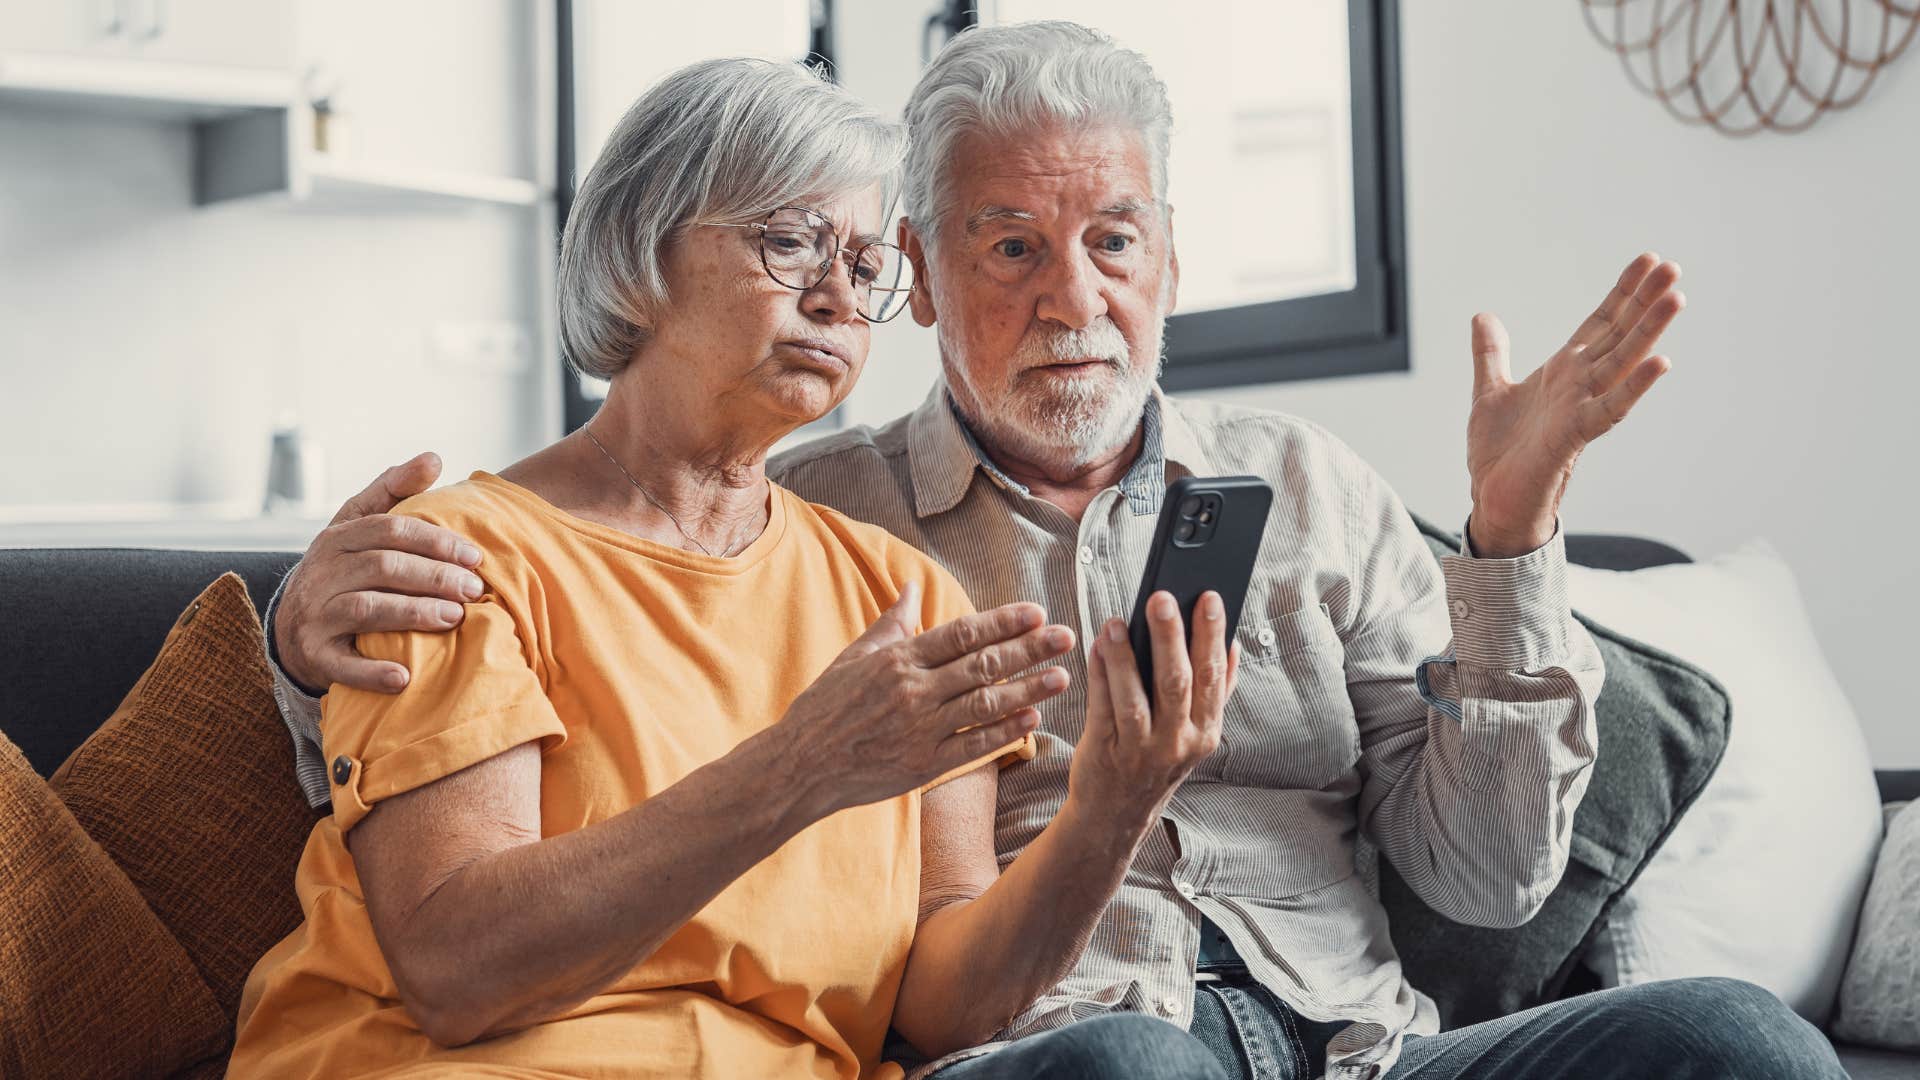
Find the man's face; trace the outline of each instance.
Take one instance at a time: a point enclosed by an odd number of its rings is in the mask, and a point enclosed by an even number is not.
[[[940,240],[929,250],[908,224],[902,231],[922,273],[913,306],[917,322],[938,327],[948,385],[968,422],[991,448],[1047,470],[1071,471],[1110,454],[1130,441],[1159,368],[1164,321],[1174,302],[1178,273],[1169,222],[1153,196],[1148,147],[1134,131],[1100,125],[1084,128],[1048,127],[1010,137],[966,136],[951,156],[950,201]]]

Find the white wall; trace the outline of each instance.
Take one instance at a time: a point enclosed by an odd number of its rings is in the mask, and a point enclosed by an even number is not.
[[[1707,557],[1758,534],[1771,539],[1795,569],[1828,657],[1859,713],[1880,767],[1920,765],[1920,706],[1913,703],[1909,668],[1920,644],[1910,612],[1920,608],[1920,561],[1908,553],[1920,518],[1911,494],[1920,448],[1920,352],[1912,326],[1919,273],[1920,53],[1891,66],[1865,102],[1798,135],[1733,139],[1681,125],[1632,89],[1611,55],[1587,35],[1575,0],[1402,4],[1412,372],[1234,390],[1206,395],[1298,413],[1330,426],[1376,464],[1415,509],[1448,524],[1463,520],[1469,505],[1463,443],[1471,375],[1467,323],[1476,310],[1496,311],[1512,330],[1517,378],[1546,358],[1589,311],[1632,255],[1650,247],[1683,263],[1689,308],[1665,341],[1676,366],[1624,426],[1584,455],[1562,511],[1569,530],[1645,533]],[[931,333],[890,325],[876,333],[874,355],[849,408],[857,422],[875,422],[917,404],[938,364]],[[914,74],[855,66],[882,38],[902,58],[912,33],[870,22],[846,60],[848,85],[885,108],[898,109]]]
[[[505,375],[437,365],[429,342],[436,324],[509,321],[543,335],[539,269],[550,258],[536,209],[490,207],[450,212],[296,207],[274,198],[193,207],[189,134],[184,126],[0,102],[0,509],[132,503],[258,504],[264,490],[271,428],[279,412],[291,409],[327,452],[330,506],[389,464],[430,447],[443,453],[451,477],[514,460],[557,435],[555,375],[537,360],[525,374]],[[509,176],[535,176],[535,111],[551,99],[537,88],[533,0],[421,0],[404,4],[302,0],[301,54],[325,62],[346,81],[342,101],[357,161]]]
[[[1920,462],[1920,352],[1913,329],[1920,227],[1913,185],[1920,168],[1920,55],[1892,65],[1864,102],[1797,135],[1734,139],[1679,124],[1631,88],[1613,58],[1588,36],[1574,1],[1485,0],[1469,4],[1403,3],[1412,373],[1241,390],[1217,396],[1308,415],[1346,437],[1422,512],[1454,523],[1468,510],[1463,442],[1471,375],[1467,322],[1478,309],[1499,313],[1513,334],[1517,378],[1546,358],[1584,316],[1632,254],[1649,247],[1682,263],[1689,306],[1665,343],[1676,365],[1625,424],[1582,457],[1562,513],[1568,529],[1646,533],[1707,557],[1757,534],[1771,539],[1796,571],[1825,651],[1859,713],[1880,767],[1920,765],[1920,711],[1911,688],[1920,595],[1913,471]]]

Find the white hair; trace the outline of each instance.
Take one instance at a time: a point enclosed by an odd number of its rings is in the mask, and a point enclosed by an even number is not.
[[[963,31],[940,52],[918,83],[904,111],[912,139],[904,170],[904,211],[925,245],[935,245],[950,210],[950,164],[957,143],[966,135],[1013,136],[1057,123],[1109,123],[1140,133],[1148,151],[1154,198],[1164,210],[1171,113],[1166,88],[1140,53],[1119,46],[1106,34],[1070,21],[1039,21]]]
[[[906,138],[902,125],[879,115],[815,70],[800,64],[738,58],[701,61],[674,72],[641,96],[623,115],[576,195],[562,239],[556,287],[559,329],[565,355],[580,372],[607,379],[620,371],[651,335],[652,323],[669,299],[663,271],[663,253],[695,220],[745,221],[801,200],[831,201],[882,184],[883,207],[891,205]]]
[[[973,433],[989,445],[1049,468],[1080,469],[1125,443],[1140,422],[1145,403],[1160,375],[1163,322],[1153,322],[1150,337],[1140,348],[1156,357],[1152,365],[1133,364],[1131,345],[1112,318],[1103,314],[1080,330],[1043,322],[1029,329],[1015,349],[1011,371],[1002,385],[978,384],[965,364],[947,364],[948,389]],[[1053,385],[1032,383],[1033,372],[1045,364],[1066,360],[1104,360],[1112,370],[1105,380],[1076,381]],[[946,320],[935,324],[944,357],[959,357],[959,344],[950,337]]]

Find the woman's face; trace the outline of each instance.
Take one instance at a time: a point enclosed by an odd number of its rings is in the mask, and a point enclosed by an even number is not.
[[[845,252],[819,284],[802,291],[773,281],[762,263],[760,229],[691,225],[664,259],[669,301],[654,326],[654,334],[627,371],[643,378],[651,398],[670,393],[679,407],[701,411],[753,438],[761,426],[783,433],[825,415],[847,397],[865,364],[870,344],[870,325],[859,313],[846,259],[863,243],[882,241],[882,194],[879,186],[838,199],[797,200],[830,222]]]

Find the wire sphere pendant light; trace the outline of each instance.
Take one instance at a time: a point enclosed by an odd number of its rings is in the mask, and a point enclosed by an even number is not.
[[[1616,54],[1633,85],[1656,98],[1682,123],[1708,125],[1725,134],[1740,136],[1763,130],[1794,132],[1805,130],[1830,110],[1846,108],[1860,101],[1882,70],[1908,47],[1920,26],[1920,0],[1683,0],[1581,0],[1583,18],[1593,35]]]

